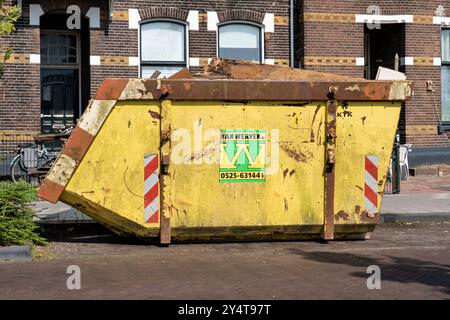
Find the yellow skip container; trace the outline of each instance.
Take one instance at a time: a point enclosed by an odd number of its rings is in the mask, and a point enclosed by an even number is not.
[[[373,230],[377,222],[391,153],[402,103],[412,95],[411,83],[404,81],[369,81],[278,67],[214,61],[227,76],[214,76],[191,77],[186,70],[168,79],[106,79],[101,85],[40,188],[38,195],[51,202],[62,201],[80,210],[119,234],[158,239],[165,245],[173,240],[216,240],[322,238],[327,239],[360,237]],[[247,74],[253,74],[255,78],[248,80]]]

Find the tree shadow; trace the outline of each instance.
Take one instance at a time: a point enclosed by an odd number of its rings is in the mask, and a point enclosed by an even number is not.
[[[343,264],[351,266],[364,268],[363,272],[353,272],[349,274],[353,276],[367,279],[370,274],[365,272],[367,267],[371,265],[376,265],[380,267],[381,273],[381,281],[390,281],[405,284],[412,283],[416,283],[430,286],[446,294],[450,294],[450,265],[412,258],[408,258],[393,256],[385,256],[376,258],[349,253],[335,252],[306,252],[292,248],[290,251],[291,253],[298,254],[307,259],[324,263]]]

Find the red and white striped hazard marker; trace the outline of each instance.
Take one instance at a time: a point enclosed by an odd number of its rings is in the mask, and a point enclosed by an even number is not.
[[[145,154],[144,157],[144,220],[146,224],[153,223],[158,223],[159,219],[159,163],[157,154]]]
[[[378,156],[374,155],[367,155],[365,158],[365,182],[364,187],[365,207],[368,217],[373,218],[378,211],[378,195],[377,191],[378,187]]]

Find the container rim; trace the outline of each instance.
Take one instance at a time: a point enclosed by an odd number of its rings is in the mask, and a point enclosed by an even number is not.
[[[256,80],[248,79],[244,80],[224,79],[153,79],[121,78],[104,79],[97,91],[95,100],[194,100],[263,101],[329,100],[329,92],[334,92],[334,98],[338,100],[355,101],[405,101],[411,99],[413,92],[413,81],[357,80],[344,80],[340,81],[316,80],[312,81],[302,80]]]

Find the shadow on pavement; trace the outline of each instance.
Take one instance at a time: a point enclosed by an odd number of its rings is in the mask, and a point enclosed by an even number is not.
[[[365,269],[371,265],[376,265],[380,267],[381,273],[381,280],[402,283],[417,283],[433,287],[447,294],[450,294],[450,265],[443,264],[427,261],[411,258],[405,258],[393,256],[386,256],[387,259],[380,259],[348,253],[336,252],[305,252],[293,248],[289,250],[292,253],[301,255],[303,258],[319,262],[328,263],[343,264],[355,267],[361,267]],[[367,279],[370,274],[363,272],[354,272],[350,275]]]
[[[124,237],[117,235],[100,224],[96,223],[83,223],[81,224],[49,224],[41,226],[41,232],[49,241],[54,242],[81,243],[96,243],[111,244],[134,245],[145,245],[152,244],[152,242],[146,241],[133,237]]]

